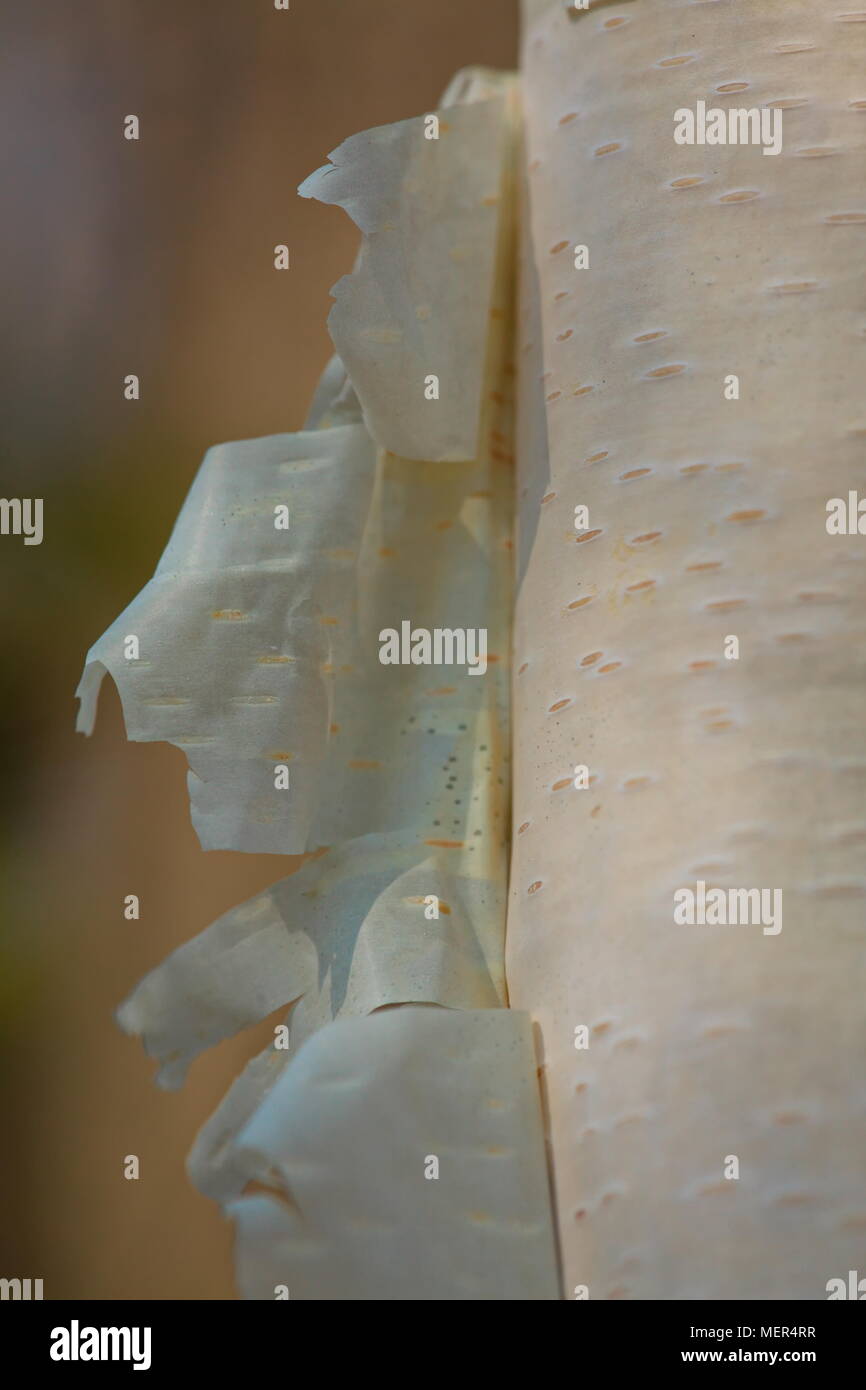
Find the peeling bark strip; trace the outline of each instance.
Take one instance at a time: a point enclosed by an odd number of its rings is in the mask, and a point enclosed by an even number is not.
[[[346,206],[368,238],[354,274],[339,286],[330,325],[345,359],[329,364],[302,433],[218,446],[206,458],[153,580],[90,652],[81,685],[81,729],[91,729],[100,682],[107,671],[118,683],[130,738],[171,740],[188,755],[193,822],[205,847],[279,853],[324,850],[284,882],[229,912],[151,971],[119,1009],[119,1021],[160,1062],[159,1084],[177,1087],[200,1052],[283,1008],[272,1043],[249,1064],[199,1135],[188,1164],[194,1182],[237,1217],[239,1285],[249,1298],[556,1299],[559,1288],[531,1022],[505,1010],[504,938],[509,806],[508,658],[512,601],[512,366],[513,168],[517,109],[513,79],[470,71],[457,75],[438,115],[354,136],[304,188]]]
[[[530,1019],[517,1011],[465,1011],[408,1008],[333,1024],[308,1040],[237,1138],[245,1178],[265,1182],[265,1190],[240,1196],[227,1205],[238,1229],[237,1261],[240,1290],[246,1298],[269,1300],[284,1283],[290,1298],[307,1300],[552,1301],[560,1296]]]
[[[494,286],[503,168],[508,156],[508,126],[502,92],[487,91],[484,99],[444,108],[437,116],[437,140],[428,140],[427,118],[419,117],[352,136],[330,155],[331,163],[311,175],[299,188],[301,195],[344,207],[365,235],[356,269],[333,287],[335,302],[328,320],[329,330],[360,401],[369,432],[378,445],[406,459],[469,460],[477,458],[481,436],[489,314]]]

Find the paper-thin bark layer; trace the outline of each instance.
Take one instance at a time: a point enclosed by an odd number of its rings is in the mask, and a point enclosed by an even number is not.
[[[517,605],[515,665],[515,843],[506,957],[510,999],[542,1025],[566,1294],[585,1284],[591,1298],[824,1298],[827,1281],[861,1265],[866,1227],[863,991],[866,817],[866,637],[863,538],[827,536],[825,502],[863,485],[866,372],[866,30],[834,3],[635,0],[569,19],[560,3],[535,2],[525,36],[524,81],[533,240],[541,291],[543,378],[521,377],[524,416],[546,412],[551,476],[536,510],[543,458],[520,457],[520,528],[533,548]],[[783,153],[767,158],[758,146],[684,146],[673,142],[674,111],[697,103],[783,108]],[[701,880],[721,888],[782,888],[784,927],[674,925],[673,892]],[[589,506],[589,530],[575,533],[575,506]],[[739,400],[724,399],[725,376],[739,375]],[[574,246],[589,247],[589,269],[574,269]],[[590,788],[574,789],[577,764],[589,766]],[[727,636],[739,637],[739,660],[724,659]],[[589,1049],[575,1050],[575,1028],[589,1027]],[[539,349],[527,326],[521,364]],[[739,1158],[739,1180],[725,1180],[728,1156]]]
[[[336,302],[328,319],[329,330],[363,408],[365,421],[376,444],[406,458],[460,461],[476,458],[482,439],[484,377],[502,195],[502,170],[510,133],[504,110],[505,96],[488,94],[488,99],[432,113],[438,123],[434,128],[420,117],[354,135],[329,156],[331,162],[305,180],[299,191],[304,196],[343,206],[366,236],[357,268],[334,287]],[[427,378],[436,375],[440,400],[419,410]]]
[[[377,219],[388,225],[391,179],[411,174],[420,144],[438,151],[444,172],[412,195],[420,259],[475,238],[490,275],[454,256],[452,282],[463,287],[461,309],[434,307],[425,330],[428,349],[448,339],[450,364],[473,389],[482,432],[475,458],[458,464],[437,458],[437,417],[451,417],[453,401],[425,401],[422,381],[399,413],[430,451],[427,462],[375,449],[363,422],[354,384],[338,358],[326,369],[304,433],[218,446],[206,457],[154,579],[91,650],[81,685],[80,728],[92,728],[99,685],[107,670],[118,684],[130,738],[171,740],[188,754],[193,820],[204,847],[275,853],[338,847],[274,893],[290,931],[253,932],[244,952],[252,976],[233,1002],[216,944],[229,928],[225,923],[153,974],[123,1012],[124,1025],[141,1032],[177,1080],[199,1047],[248,1022],[263,1003],[297,1001],[300,1035],[339,1012],[411,999],[475,1007],[504,1002],[503,941],[509,782],[508,692],[512,495],[510,343],[513,96],[509,80],[471,72],[456,81],[446,98],[438,141],[426,141],[422,119],[356,141],[346,161],[365,189],[362,223],[375,240]],[[384,665],[379,661],[383,629],[485,631],[487,673],[462,665]],[[416,323],[411,264],[386,241],[357,277],[387,290],[393,311]],[[175,1006],[186,989],[193,958],[198,1008],[209,1016],[206,1028]],[[453,159],[462,173],[454,221],[434,218],[454,173]],[[264,897],[227,918],[236,925],[261,912]],[[439,920],[423,916],[430,896],[442,901]],[[483,220],[464,227],[462,209],[472,205]],[[289,507],[289,529],[274,526],[278,507]],[[448,146],[456,122],[466,140]],[[371,364],[380,349],[365,339]],[[393,396],[402,401],[394,363]]]
[[[149,973],[120,1009],[119,1020],[160,1062],[160,1083],[176,1087],[199,1052],[286,1006],[292,1051],[270,1046],[247,1066],[197,1139],[188,1167],[196,1185],[222,1203],[239,1198],[254,1175],[235,1138],[243,1126],[279,1154],[296,1155],[322,1126],[338,1147],[297,1181],[306,1221],[325,1225],[327,1251],[305,1273],[309,1241],[291,1245],[300,1297],[556,1297],[556,1267],[528,1021],[505,1014],[504,931],[510,779],[508,697],[512,567],[513,458],[511,452],[514,79],[471,71],[456,78],[443,103],[438,141],[426,141],[423,118],[352,138],[303,190],[345,205],[367,236],[356,271],[338,286],[332,325],[340,351],[324,372],[303,433],[218,446],[208,453],[153,580],[92,649],[82,678],[80,728],[89,733],[105,672],[117,683],[131,739],[172,741],[188,755],[192,817],[203,847],[290,854],[331,846],[296,874],[227,914]],[[380,633],[411,629],[485,632],[486,667],[380,663]],[[281,1239],[282,1207],[245,1197],[236,1210],[244,1230],[251,1212],[270,1239],[253,1258],[243,1238],[243,1285],[260,1287]],[[309,1087],[305,1061],[323,1056],[351,1072],[356,1101],[333,1087],[323,1111]],[[427,1182],[414,1153],[435,1137],[441,1144],[449,1181]],[[403,1011],[345,1029],[330,1020],[410,1003],[474,1012]],[[377,1201],[397,1201],[399,1221],[385,1243],[368,1213]],[[439,400],[424,399],[425,376],[439,376]],[[289,527],[274,525],[280,508],[289,507]],[[365,1144],[369,1162],[356,1168],[354,1154]],[[322,1036],[321,1050],[296,1049]],[[369,1125],[377,1107],[388,1123]]]
[[[531,1024],[526,1014],[503,1010],[472,1012],[409,1008],[328,1025],[306,1043],[237,1138],[235,1163],[246,1178],[274,1189],[275,1195],[246,1195],[228,1206],[237,1223],[239,1284],[246,1299],[273,1300],[281,1286],[291,1300],[555,1300],[559,1295]]]
[[[453,1008],[499,1008],[505,1004],[501,925],[505,909],[504,893],[484,878],[450,877],[446,854],[432,852],[422,861],[410,836],[361,837],[305,864],[298,872],[231,911],[174,953],[142,980],[118,1013],[125,1031],[141,1035],[148,1051],[161,1060],[160,1083],[171,1089],[182,1084],[190,1063],[200,1052],[294,1002],[291,1031],[294,1046],[333,1017],[368,1013],[382,1006],[420,1000]],[[426,902],[431,892],[439,896],[439,917],[430,918]]]
[[[469,843],[503,819],[503,761],[507,756],[507,654],[511,601],[509,553],[513,490],[509,362],[512,237],[511,161],[515,120],[512,79],[470,72],[445,95],[438,140],[426,140],[423,117],[355,137],[342,148],[341,167],[307,181],[306,192],[344,202],[368,234],[358,270],[343,283],[388,301],[391,328],[406,337],[418,332],[419,376],[414,386],[403,378],[408,349],[389,355],[367,332],[369,310],[357,321],[353,365],[330,363],[314,400],[306,432],[220,445],[208,452],[154,578],[90,651],[80,687],[79,729],[91,731],[101,678],[109,671],[119,689],[130,739],[171,741],[189,757],[192,817],[204,848],[295,854],[364,835],[416,827],[420,840]],[[487,629],[490,671],[472,676],[466,666],[381,665],[379,633],[406,620],[416,629]],[[373,443],[362,420],[354,374],[375,376],[400,426]],[[445,256],[450,299],[419,314],[417,269]],[[468,394],[475,414],[471,441],[464,435],[454,463],[442,446],[442,431],[462,415]],[[413,232],[393,241],[394,199],[398,188]],[[424,378],[447,355],[438,401],[425,399]],[[275,786],[275,765],[289,768],[290,789]],[[280,506],[289,508],[289,527],[275,525]],[[432,176],[416,176],[422,152]],[[407,458],[394,451],[399,441],[414,446]],[[128,655],[129,636],[138,639],[138,655]]]

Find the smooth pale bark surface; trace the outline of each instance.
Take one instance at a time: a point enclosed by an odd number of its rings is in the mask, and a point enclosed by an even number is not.
[[[528,305],[521,333],[522,442],[549,434],[549,465],[540,447],[520,448],[519,525],[528,568],[517,600],[515,668],[515,834],[506,962],[511,1003],[541,1022],[566,1295],[587,1284],[590,1298],[826,1298],[826,1281],[862,1265],[866,1231],[863,989],[866,825],[865,538],[827,535],[825,502],[863,484],[866,371],[866,25],[834,3],[637,0],[570,18],[557,0],[528,5],[523,64],[532,251],[541,289],[541,374],[523,368],[540,352]],[[673,142],[674,111],[697,103],[784,108],[783,152],[770,158],[757,146],[683,146]],[[677,926],[672,894],[701,880],[723,888],[782,888],[783,930],[770,936],[758,925]],[[574,507],[589,506],[589,530],[575,532]],[[739,376],[739,400],[724,399],[725,376]],[[573,247],[589,246],[589,269],[575,269]],[[588,765],[590,787],[574,789],[575,765]],[[739,637],[739,660],[725,659],[726,637]],[[589,1048],[574,1047],[579,1026],[589,1028]]]

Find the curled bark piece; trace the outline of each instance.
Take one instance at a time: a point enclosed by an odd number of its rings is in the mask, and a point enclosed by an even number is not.
[[[342,1015],[364,1014],[389,1004],[424,1002],[459,1008],[498,1008],[505,1004],[503,956],[504,897],[489,880],[452,874],[446,853],[432,854],[398,836],[370,836],[337,848],[303,866],[297,873],[229,912],[151,971],[119,1009],[118,1019],[126,1032],[141,1036],[147,1052],[160,1060],[159,1084],[171,1089],[182,1084],[191,1061],[202,1051],[262,1019],[281,1006],[293,1005],[291,1034],[294,1047],[318,1027]]]
[[[311,175],[300,187],[301,195],[343,207],[365,235],[356,269],[333,287],[336,302],[329,317],[329,330],[360,400],[370,434],[380,447],[408,459],[455,461],[477,458],[482,437],[483,395],[490,312],[493,305],[498,229],[510,154],[506,105],[507,79],[489,77],[487,100],[471,99],[427,115],[354,135],[329,155],[330,163]]]
[[[238,1225],[237,1256],[241,1293],[247,1299],[404,1300],[549,1300],[558,1298],[554,1242],[530,1021],[526,1015],[509,1011],[456,1012],[410,1008],[330,1025],[307,1042],[237,1138],[237,1163],[252,1182],[271,1190],[239,1198],[227,1206]]]

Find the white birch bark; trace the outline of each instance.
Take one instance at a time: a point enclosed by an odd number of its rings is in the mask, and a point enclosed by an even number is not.
[[[524,438],[547,431],[550,459],[522,450],[518,491],[522,548],[529,557],[515,612],[515,843],[506,951],[510,1000],[541,1023],[566,1294],[585,1284],[591,1298],[824,1298],[827,1280],[863,1266],[866,1233],[863,991],[866,817],[864,537],[827,535],[826,501],[863,486],[866,359],[866,22],[838,2],[635,0],[569,16],[558,0],[527,4],[523,70],[533,258],[540,282],[540,342],[527,314],[518,361],[541,367],[521,374]],[[783,109],[783,150],[771,157],[754,145],[676,145],[673,113],[697,104]],[[760,925],[676,925],[672,895],[700,879],[710,887],[783,889],[783,930],[771,935]],[[574,246],[588,246],[589,268],[575,269]],[[575,766],[587,765],[591,785],[575,789]],[[575,531],[574,507],[589,507],[587,528]],[[729,374],[739,377],[739,399],[725,398]],[[728,637],[739,639],[739,659],[726,659]]]

